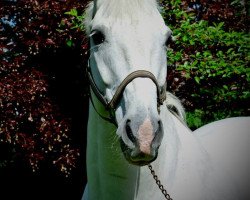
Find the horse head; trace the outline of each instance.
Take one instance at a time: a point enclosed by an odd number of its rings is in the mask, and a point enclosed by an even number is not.
[[[137,165],[145,165],[156,159],[163,135],[163,128],[160,116],[160,104],[162,104],[162,97],[165,93],[167,67],[166,52],[166,44],[171,37],[171,31],[165,24],[163,19],[159,12],[156,1],[152,0],[148,1],[135,0],[117,1],[114,0],[106,1],[99,0],[94,2],[90,8],[86,18],[86,31],[89,36],[90,46],[89,71],[92,84],[95,88],[94,93],[101,98],[101,103],[105,105],[107,113],[111,113],[117,127],[117,134],[120,138],[122,150],[127,160],[131,163]],[[118,7],[123,9],[117,9]]]

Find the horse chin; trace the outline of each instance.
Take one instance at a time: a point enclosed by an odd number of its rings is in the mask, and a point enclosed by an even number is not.
[[[129,163],[135,165],[140,166],[144,166],[149,164],[155,160],[157,158],[158,154],[158,148],[156,149],[149,155],[142,152],[136,147],[133,149],[129,148],[123,141],[124,140],[120,139],[121,148],[125,158]]]

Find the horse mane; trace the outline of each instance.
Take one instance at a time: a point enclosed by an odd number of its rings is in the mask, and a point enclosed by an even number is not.
[[[100,10],[101,14],[101,17],[105,17],[106,18],[111,17],[115,20],[120,19],[120,18],[128,20],[133,19],[130,21],[136,21],[139,15],[144,16],[145,16],[145,12],[149,14],[149,17],[153,11],[154,13],[155,7],[158,11],[159,9],[158,4],[156,0],[97,0],[90,2],[88,6],[87,6],[84,24],[85,26],[85,30],[88,36],[90,33],[90,29],[92,20],[95,15],[96,10]]]

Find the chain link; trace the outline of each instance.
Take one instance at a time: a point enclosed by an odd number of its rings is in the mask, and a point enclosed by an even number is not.
[[[153,169],[152,165],[149,164],[148,167],[157,185],[161,191],[163,195],[164,195],[167,200],[173,200],[167,192],[167,191],[161,183],[161,182],[158,177],[155,173],[155,171]]]

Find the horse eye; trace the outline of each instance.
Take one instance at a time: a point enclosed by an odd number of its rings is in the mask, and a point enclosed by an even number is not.
[[[105,41],[105,37],[104,34],[99,31],[93,31],[93,34],[92,32],[91,36],[95,45],[99,45],[103,43]]]

